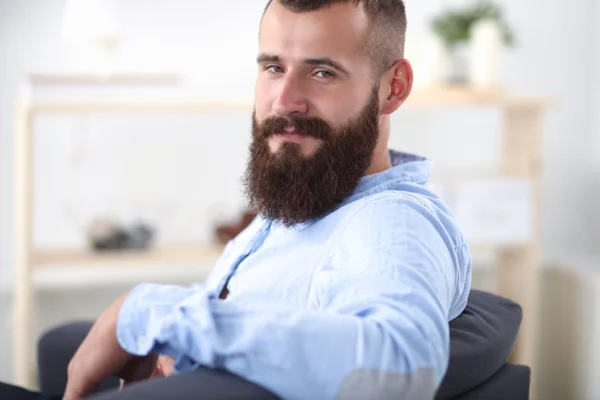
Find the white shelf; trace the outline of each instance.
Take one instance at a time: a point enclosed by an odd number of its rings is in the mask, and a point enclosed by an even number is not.
[[[97,252],[89,250],[56,249],[48,250],[35,250],[32,255],[30,263],[34,269],[41,269],[51,266],[71,267],[86,266],[103,266],[109,268],[129,266],[180,265],[213,264],[220,256],[223,250],[222,246],[215,244],[190,243],[192,244],[163,245],[149,250],[135,250],[103,252]]]
[[[79,252],[68,252],[72,255],[65,257],[67,253],[63,251],[63,257],[55,257],[52,263],[47,263],[33,270],[31,283],[34,290],[44,291],[90,289],[120,286],[132,286],[139,283],[146,282],[169,284],[188,284],[199,283],[205,280],[213,269],[218,259],[217,255],[210,256],[205,254],[204,257],[193,260],[188,256],[172,256],[170,262],[147,256],[124,255],[120,256],[104,256],[96,257]],[[472,246],[473,262],[473,269],[487,268],[486,266],[494,262],[496,247],[491,246]],[[0,293],[10,293],[13,287],[14,277],[4,274],[0,274]],[[219,250],[216,245],[215,251]],[[62,258],[63,262],[58,261]]]
[[[226,99],[212,98],[188,92],[182,93],[167,93],[154,100],[148,100],[146,96],[121,96],[117,98],[103,98],[91,101],[85,98],[67,96],[62,98],[32,100],[26,103],[30,114],[47,113],[183,113],[206,112],[251,112],[254,105],[253,99],[249,98]],[[485,106],[508,107],[516,108],[541,107],[552,104],[550,99],[542,97],[510,96],[501,88],[478,89],[461,86],[445,86],[439,87],[413,89],[406,102],[407,107],[438,107]]]
[[[475,88],[457,85],[458,86],[445,86],[426,88],[414,88],[406,101],[406,106],[431,107],[435,107],[439,106],[446,107],[477,106],[524,107],[543,107],[552,104],[552,99],[543,97],[517,96],[513,96],[507,93],[502,87],[482,88]]]
[[[38,290],[60,290],[122,286],[131,286],[141,283],[182,284],[194,284],[203,282],[213,269],[214,264],[201,264],[194,266],[178,266],[168,265],[144,267],[136,266],[131,266],[120,268],[104,267],[100,266],[75,268],[69,267],[52,267],[35,270],[32,275],[32,283],[34,288]]]
[[[81,251],[55,253],[52,258],[48,258],[44,264],[40,264],[32,272],[32,288],[36,290],[48,291],[93,288],[101,288],[115,286],[130,286],[144,282],[168,284],[188,284],[199,283],[205,280],[213,269],[218,259],[218,252],[221,247],[215,246],[213,254],[197,252],[201,257],[190,257],[191,253],[173,254],[169,257],[153,257],[149,255],[134,255],[94,256]],[[495,252],[502,246],[486,245],[472,245],[471,249],[474,260],[473,268],[478,269],[493,262]],[[0,275],[0,292],[10,292],[14,278],[7,275]]]
[[[56,73],[32,73],[27,76],[26,82],[34,86],[71,86],[94,85],[125,85],[129,86],[144,85],[179,85],[182,81],[182,77],[176,73],[129,73],[126,72],[106,75],[85,73],[72,74]]]
[[[37,289],[62,289],[88,287],[100,287],[110,285],[132,285],[143,282],[168,283],[197,283],[205,279],[212,270],[221,255],[223,247],[215,244],[184,244],[158,247],[147,251],[94,252],[90,250],[47,250],[33,252],[31,261],[33,286]]]

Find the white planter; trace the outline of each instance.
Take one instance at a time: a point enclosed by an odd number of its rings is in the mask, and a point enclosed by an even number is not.
[[[430,35],[416,38],[407,38],[405,57],[410,61],[414,71],[414,78],[413,87],[418,88],[426,88],[438,86],[444,82],[445,62],[447,55],[443,43],[436,36]]]
[[[469,80],[469,69],[470,47],[470,43],[466,42],[464,43],[460,43],[447,50],[445,74],[445,79],[448,84],[467,84]]]
[[[498,25],[495,21],[489,20],[482,20],[475,23],[471,29],[471,50],[468,65],[468,72],[470,84],[474,87],[479,88],[485,88],[500,86],[500,77],[502,44],[502,35]]]

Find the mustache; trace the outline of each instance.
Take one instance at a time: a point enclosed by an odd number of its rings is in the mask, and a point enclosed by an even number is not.
[[[268,138],[274,134],[281,133],[287,128],[293,127],[298,132],[317,139],[326,140],[331,137],[332,128],[327,122],[319,118],[313,117],[292,117],[272,116],[265,119],[260,125],[260,136],[264,138]]]

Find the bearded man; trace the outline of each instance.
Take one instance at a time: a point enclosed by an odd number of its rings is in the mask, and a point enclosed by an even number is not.
[[[431,167],[430,159],[389,149],[390,117],[409,96],[414,74],[403,53],[406,25],[405,7],[401,0],[273,0],[266,6],[259,30],[259,50],[252,129],[253,138],[247,170],[243,180],[250,206],[259,216],[225,247],[224,253],[205,283],[188,287],[141,283],[112,304],[98,319],[70,362],[65,400],[75,400],[94,392],[102,381],[113,374],[127,381],[180,373],[203,367],[223,369],[261,386],[286,399],[432,399],[447,369],[449,354],[449,321],[458,316],[466,305],[471,285],[471,258],[462,234],[447,206],[426,187]]]

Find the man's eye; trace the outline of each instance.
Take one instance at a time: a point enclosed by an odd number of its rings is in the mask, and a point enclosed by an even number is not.
[[[329,71],[325,70],[320,70],[316,72],[316,74],[317,76],[323,78],[333,78],[335,75]]]
[[[276,65],[269,65],[265,67],[265,71],[266,70],[273,73],[279,73],[283,71],[284,70],[280,67]]]

